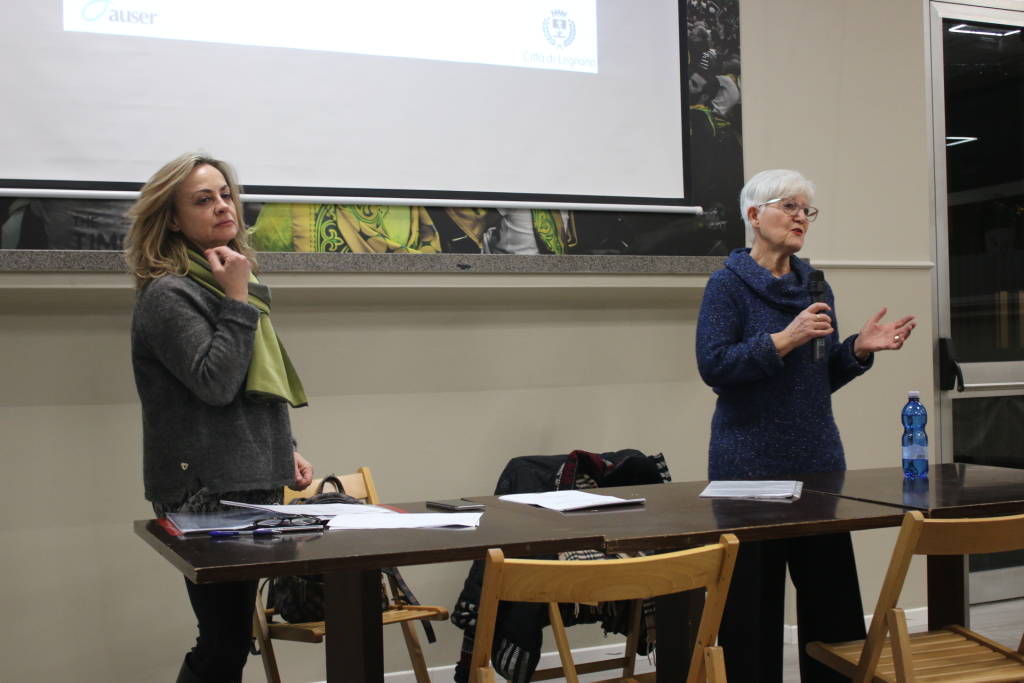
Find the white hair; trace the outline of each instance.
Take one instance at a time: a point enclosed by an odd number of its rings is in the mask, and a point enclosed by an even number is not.
[[[777,198],[804,195],[808,203],[813,203],[815,194],[815,187],[813,183],[799,172],[785,169],[772,169],[759,172],[749,179],[741,190],[739,200],[741,213],[746,227],[747,245],[752,244],[754,234],[748,215],[750,207],[758,207],[766,202]]]

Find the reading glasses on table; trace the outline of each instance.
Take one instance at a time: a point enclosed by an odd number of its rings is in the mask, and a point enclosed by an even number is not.
[[[286,530],[290,528],[302,527],[306,528],[313,527],[318,527],[325,528],[329,522],[329,519],[311,516],[292,516],[288,517],[273,517],[256,520],[251,525],[251,529],[273,529]]]

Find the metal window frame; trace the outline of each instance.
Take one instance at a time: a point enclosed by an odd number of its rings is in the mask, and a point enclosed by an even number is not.
[[[930,132],[932,137],[933,197],[932,213],[934,228],[934,314],[935,338],[951,336],[949,278],[947,190],[945,139],[945,96],[942,39],[942,21],[948,19],[1024,26],[1024,7],[1019,0],[985,0],[981,2],[936,1],[927,0],[928,21],[926,39],[928,54],[925,67],[931,72],[926,84],[931,105]],[[952,401],[967,398],[1019,395],[1024,392],[1024,361],[1012,362],[961,364],[965,379],[965,392],[937,391],[938,419],[937,460],[942,463],[953,462]],[[935,354],[935,385],[938,386],[938,354]]]

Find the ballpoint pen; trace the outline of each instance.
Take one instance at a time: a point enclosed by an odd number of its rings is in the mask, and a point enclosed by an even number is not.
[[[256,536],[269,535],[273,535],[281,533],[278,529],[268,528],[256,528],[258,529],[244,530],[213,530],[209,532],[209,535],[213,537],[228,537],[242,535],[251,535]]]

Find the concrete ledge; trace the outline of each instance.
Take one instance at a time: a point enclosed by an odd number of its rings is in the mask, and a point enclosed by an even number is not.
[[[537,255],[445,254],[346,254],[324,253],[259,253],[258,258],[262,272],[319,273],[529,273],[673,274],[705,275],[719,268],[725,256]],[[124,272],[125,266],[121,252],[110,251],[5,250],[0,250],[0,272]]]

